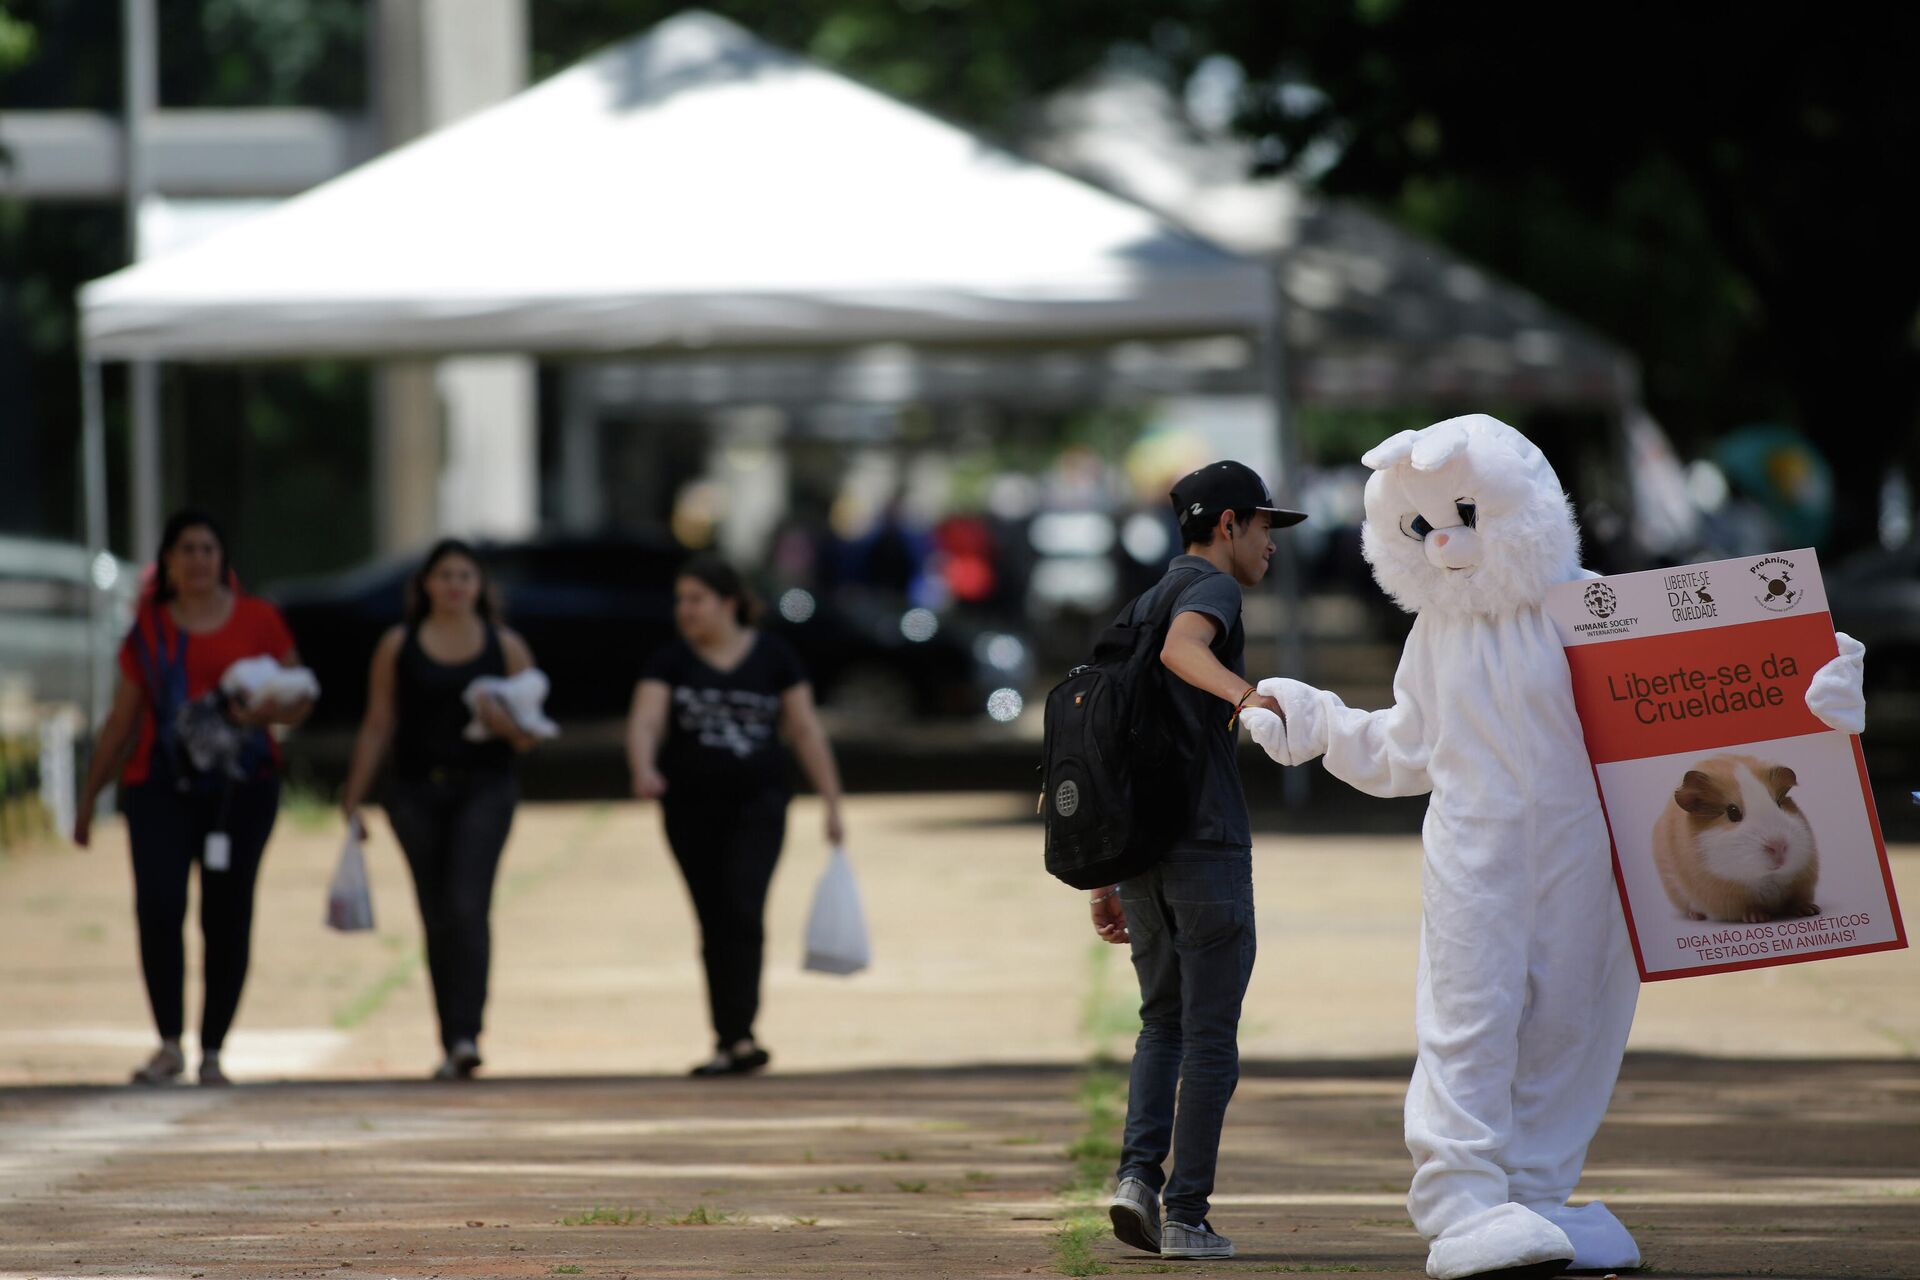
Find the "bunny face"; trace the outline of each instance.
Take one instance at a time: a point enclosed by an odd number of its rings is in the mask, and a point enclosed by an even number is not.
[[[1578,570],[1578,535],[1568,501],[1544,455],[1518,431],[1486,415],[1469,415],[1394,436],[1364,455],[1363,462],[1375,471],[1366,485],[1363,552],[1382,588],[1405,610],[1497,614],[1541,602],[1548,585],[1573,578]]]

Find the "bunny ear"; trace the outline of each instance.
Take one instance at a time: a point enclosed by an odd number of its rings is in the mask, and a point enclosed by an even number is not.
[[[1386,470],[1406,460],[1412,455],[1419,433],[1412,430],[1405,430],[1377,445],[1362,456],[1361,463],[1374,471]]]
[[[1417,471],[1436,471],[1469,448],[1469,436],[1464,427],[1455,422],[1438,424],[1422,433],[1411,452],[1412,467]]]

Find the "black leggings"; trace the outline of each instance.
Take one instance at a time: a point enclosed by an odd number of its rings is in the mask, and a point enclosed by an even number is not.
[[[121,798],[129,829],[142,969],[155,1022],[162,1039],[178,1039],[183,1032],[185,965],[183,931],[192,866],[202,861],[208,832],[223,828],[230,838],[231,862],[227,871],[201,870],[201,928],[204,941],[204,998],[201,1035],[203,1052],[219,1051],[237,1010],[248,969],[254,892],[263,851],[277,814],[279,781],[269,780],[234,784],[226,795],[182,793],[162,781],[126,787]]]
[[[504,772],[481,772],[444,782],[396,780],[388,790],[385,810],[412,872],[426,939],[426,950],[443,1047],[449,1050],[460,1040],[478,1040],[487,996],[490,964],[490,908],[498,865],[511,825],[519,793],[513,776]]]
[[[783,845],[788,797],[784,791],[770,790],[744,798],[667,796],[662,807],[667,839],[688,887],[699,922],[711,1015],[718,1045],[723,1049],[753,1036],[764,950],[764,910],[772,875]]]

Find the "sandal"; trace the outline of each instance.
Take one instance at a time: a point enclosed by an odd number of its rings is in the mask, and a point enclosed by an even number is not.
[[[164,1043],[145,1063],[131,1074],[130,1083],[149,1086],[175,1083],[185,1072],[185,1060],[180,1048]]]

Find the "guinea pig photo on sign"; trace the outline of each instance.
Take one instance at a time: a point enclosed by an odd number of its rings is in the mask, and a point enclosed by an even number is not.
[[[1652,845],[1655,864],[1668,897],[1684,919],[1755,923],[1819,914],[1814,895],[1819,869],[1818,852],[1811,824],[1790,793],[1799,780],[1791,767],[1746,755],[1722,754],[1694,762],[1685,772],[1654,825]]]

